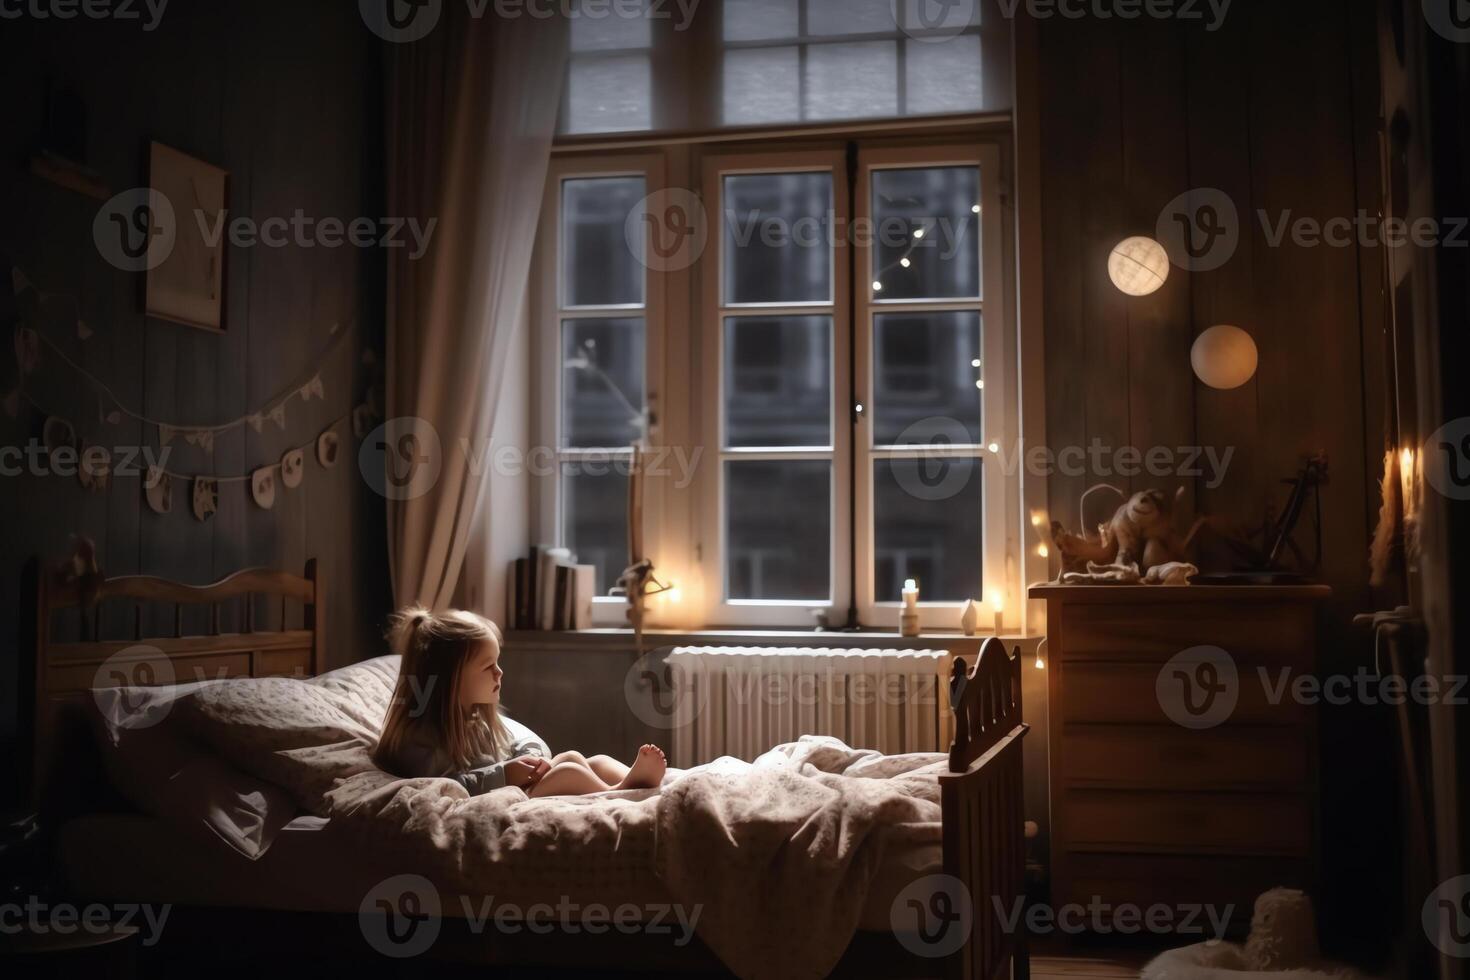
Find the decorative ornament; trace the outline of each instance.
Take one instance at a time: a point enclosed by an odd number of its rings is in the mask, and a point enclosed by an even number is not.
[[[1137,297],[1149,295],[1163,286],[1169,275],[1169,257],[1163,245],[1148,237],[1138,236],[1125,239],[1112,249],[1108,262],[1108,273],[1115,286],[1125,294]]]
[[[43,424],[42,435],[43,443],[51,456],[53,468],[55,465],[55,456],[58,451],[63,448],[75,449],[77,442],[76,430],[69,421],[55,416],[49,416]]]
[[[177,431],[169,425],[160,424],[158,428],[160,448],[169,445]]]
[[[159,514],[166,514],[170,512],[172,504],[172,482],[162,468],[150,464],[146,473],[144,484],[144,495],[149,508]]]
[[[317,375],[299,389],[299,393],[304,403],[311,401],[313,397],[323,400],[325,396],[323,383],[320,375]]]
[[[102,492],[107,490],[110,484],[112,456],[109,450],[102,446],[86,444],[80,454],[80,463],[77,470],[79,482],[84,488],[94,492]]]
[[[967,599],[962,610],[960,621],[961,628],[966,636],[975,636],[978,630],[980,619],[979,606],[971,599]]]
[[[1193,344],[1191,351],[1191,363],[1197,377],[1208,386],[1220,390],[1230,390],[1242,386],[1254,376],[1258,363],[1258,352],[1254,341],[1247,332],[1234,325],[1217,325],[1204,330]]]
[[[265,419],[263,415],[256,413],[248,417],[247,421],[257,435],[261,433]]]
[[[304,474],[304,452],[300,449],[293,449],[284,454],[280,462],[282,483],[289,489],[294,489],[301,484]]]
[[[286,427],[286,418],[285,403],[282,402],[269,411],[268,416],[283,431]]]
[[[214,444],[214,432],[211,430],[198,430],[187,433],[185,437],[188,444],[197,446],[206,452],[212,452]]]
[[[275,502],[276,490],[275,467],[267,466],[255,470],[251,478],[251,493],[255,503],[263,509],[270,510]]]
[[[329,429],[321,433],[316,444],[317,460],[323,468],[330,468],[335,465],[338,459],[340,448],[340,442],[336,432]]]
[[[14,340],[16,359],[22,376],[33,373],[39,365],[40,355],[40,343],[39,336],[34,329],[27,327],[20,327],[15,330]]]
[[[218,483],[214,478],[195,477],[192,484],[192,512],[198,521],[206,521],[216,512],[218,505]]]

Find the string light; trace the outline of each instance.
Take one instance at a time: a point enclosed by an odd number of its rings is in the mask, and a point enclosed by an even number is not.
[[[996,442],[990,442],[987,447],[988,451],[993,454],[998,454],[999,450],[999,446]]]
[[[1049,551],[1045,544],[1040,544],[1036,549],[1038,556],[1044,559],[1049,557]]]
[[[982,365],[982,361],[977,358],[971,360],[971,367],[979,369]]]
[[[971,207],[972,213],[977,214],[981,214],[981,205],[976,204]]]
[[[874,292],[881,292],[883,288],[883,285],[881,281],[875,280],[872,285]]]
[[[984,382],[983,379],[976,379],[975,386],[979,389],[983,390],[984,386]]]
[[[908,268],[912,265],[911,261],[908,257],[904,257],[900,259],[900,265],[904,268]]]
[[[921,227],[916,229],[913,236],[916,239],[922,239],[925,235],[925,229]]]

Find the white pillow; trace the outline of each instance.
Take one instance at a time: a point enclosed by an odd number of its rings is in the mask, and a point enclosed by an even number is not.
[[[92,692],[98,710],[96,732],[105,770],[114,787],[140,810],[188,830],[205,827],[242,855],[254,861],[265,853],[281,829],[299,812],[296,803],[285,790],[239,771],[198,746],[168,723],[175,701],[214,681],[163,687],[97,689]]]

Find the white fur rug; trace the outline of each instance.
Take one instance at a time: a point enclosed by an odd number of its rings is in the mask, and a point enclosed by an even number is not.
[[[1165,952],[1148,963],[1140,973],[1140,980],[1370,980],[1365,975],[1351,968],[1330,966],[1319,969],[1295,969],[1280,971],[1249,970],[1243,947],[1230,942],[1212,941]]]

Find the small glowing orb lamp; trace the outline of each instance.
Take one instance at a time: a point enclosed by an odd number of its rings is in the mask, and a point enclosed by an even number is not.
[[[1127,238],[1114,247],[1109,257],[1108,266],[1109,276],[1116,287],[1125,294],[1136,297],[1150,295],[1163,286],[1169,274],[1169,259],[1166,251],[1160,243],[1150,238],[1139,236]]]
[[[1191,361],[1195,374],[1205,385],[1220,390],[1230,390],[1240,387],[1250,380],[1256,372],[1258,361],[1257,348],[1249,333],[1234,325],[1215,325],[1202,332],[1191,347]]]

